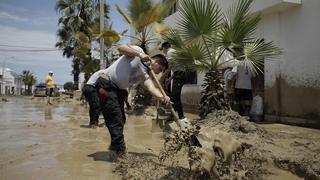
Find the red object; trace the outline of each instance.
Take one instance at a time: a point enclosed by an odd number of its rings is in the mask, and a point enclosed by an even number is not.
[[[108,97],[108,91],[107,90],[103,88],[99,88],[99,90],[98,90],[100,98],[105,99]]]

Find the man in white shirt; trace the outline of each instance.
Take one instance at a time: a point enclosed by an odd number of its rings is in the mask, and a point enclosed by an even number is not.
[[[162,100],[167,104],[170,103],[170,98],[162,95],[158,88],[156,88],[149,74],[149,68],[143,63],[151,60],[151,68],[157,75],[168,68],[168,63],[166,57],[159,54],[154,56],[151,58],[143,52],[143,50],[139,46],[121,45],[118,49],[122,56],[109,67],[106,69],[100,70],[94,73],[89,79],[84,88],[84,95],[89,98],[88,94],[96,93],[99,98],[100,107],[105,120],[105,123],[111,136],[111,143],[108,149],[115,151],[119,154],[125,153],[126,149],[123,132],[125,120],[124,105],[124,101],[127,94],[126,90],[129,86],[143,82],[146,89],[154,96]]]
[[[250,109],[253,96],[252,89],[254,89],[254,81],[255,73],[251,71],[249,67],[244,64],[242,64],[237,67],[237,71],[235,87],[235,99],[238,104],[239,108],[239,114],[243,116],[249,116]]]

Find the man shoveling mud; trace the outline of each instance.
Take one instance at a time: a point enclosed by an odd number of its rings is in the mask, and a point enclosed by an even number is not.
[[[143,62],[150,61],[150,57],[144,53],[140,47],[136,46],[122,45],[118,49],[122,56],[109,67],[106,69],[95,72],[88,81],[85,86],[90,86],[96,89],[90,93],[96,93],[99,97],[101,110],[105,120],[105,123],[111,136],[111,145],[109,146],[109,150],[113,150],[118,154],[124,154],[126,150],[124,139],[123,130],[125,121],[124,104],[126,93],[126,89],[133,84],[137,84],[143,81],[145,88],[154,96],[162,100],[167,104],[171,102],[169,96],[163,96],[159,90],[155,86],[149,74],[148,67]],[[162,55],[158,54],[151,58],[151,69],[157,74],[167,69],[168,65],[167,59]]]

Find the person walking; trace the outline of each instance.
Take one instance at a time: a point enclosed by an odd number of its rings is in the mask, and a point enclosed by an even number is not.
[[[149,67],[145,64],[150,61],[150,68],[157,74],[158,74],[168,68],[168,63],[166,57],[159,54],[149,58],[139,46],[121,45],[118,49],[122,56],[106,69],[100,70],[94,73],[85,84],[91,88],[92,88],[91,95],[87,98],[99,97],[101,110],[111,138],[111,143],[108,150],[114,151],[120,155],[126,153],[126,147],[124,139],[123,131],[126,118],[124,110],[124,102],[127,95],[126,89],[132,85],[142,82],[147,90],[154,96],[160,99],[167,104],[169,104],[171,99],[167,96],[164,97],[159,90],[154,84],[149,72]]]
[[[52,105],[51,101],[50,97],[51,98],[55,87],[55,83],[53,77],[53,71],[49,71],[48,74],[45,79],[46,85],[46,93],[47,101],[47,105]]]

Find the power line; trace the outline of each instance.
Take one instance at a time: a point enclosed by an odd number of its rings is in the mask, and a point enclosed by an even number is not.
[[[23,49],[0,49],[0,52],[39,52],[54,51],[60,51],[57,49],[29,49],[31,50]]]
[[[26,48],[40,48],[47,49],[51,49],[51,47],[41,47],[27,46],[14,45],[0,44],[1,47],[11,47]]]

